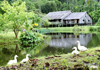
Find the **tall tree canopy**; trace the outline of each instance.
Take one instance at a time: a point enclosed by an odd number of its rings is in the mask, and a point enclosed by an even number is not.
[[[56,7],[56,3],[53,1],[49,1],[44,5],[42,7],[42,12],[44,13],[53,12],[51,11],[56,11],[57,10]]]

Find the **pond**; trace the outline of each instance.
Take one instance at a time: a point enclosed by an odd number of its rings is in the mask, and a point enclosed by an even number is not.
[[[100,34],[96,33],[92,34],[88,33],[87,34],[79,33],[81,34],[67,33],[47,33],[49,34],[45,34],[51,37],[51,39],[49,41],[45,40],[45,41],[42,45],[37,48],[35,46],[35,49],[26,50],[21,48],[22,47],[18,44],[5,45],[4,43],[4,45],[0,45],[0,66],[5,65],[6,65],[9,60],[13,59],[15,54],[16,54],[20,57],[18,57],[18,62],[20,62],[24,57],[25,59],[26,54],[29,53],[33,56],[30,57],[30,59],[35,57],[46,56],[54,55],[63,54],[63,53],[66,54],[72,52],[72,47],[77,46],[77,43],[74,43],[78,40],[79,40],[81,44],[82,45],[86,46],[88,48],[95,47],[99,45],[100,45],[99,40],[100,42]],[[35,51],[37,52],[34,52]]]

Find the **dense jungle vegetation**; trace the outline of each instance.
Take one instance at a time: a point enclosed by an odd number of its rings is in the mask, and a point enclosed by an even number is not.
[[[100,8],[100,0],[19,0],[20,3],[24,1],[26,2],[26,6],[28,10],[26,11],[34,11],[36,14],[43,13],[47,14],[49,12],[56,11],[71,10],[73,12],[81,12],[86,11],[91,15],[94,20],[93,19],[93,23],[97,22],[100,16],[99,14],[100,10],[99,12]],[[8,1],[10,4],[18,0],[8,0]],[[0,12],[3,13],[4,11],[3,12],[0,8]],[[2,1],[4,0],[1,0],[0,4]]]

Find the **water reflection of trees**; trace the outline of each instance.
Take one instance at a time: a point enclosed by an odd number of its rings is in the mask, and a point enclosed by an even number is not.
[[[66,54],[72,52],[72,49],[70,48],[57,48],[48,46],[48,47],[43,48],[40,52],[35,55],[34,56],[34,57],[43,56],[49,56],[53,55]]]
[[[95,47],[100,46],[100,33],[94,33],[96,34],[92,34],[92,38],[90,42],[89,42],[87,46],[90,47]]]
[[[4,46],[2,45],[1,47],[3,48],[0,48],[0,66],[5,65],[6,65],[9,60],[14,59],[14,55],[17,55],[15,54],[20,55],[18,54],[22,55],[20,53],[21,51],[18,44],[14,44],[16,45],[10,45],[6,46],[8,45]]]
[[[69,48],[78,44],[74,43],[78,40],[80,41],[81,45],[85,45],[85,46],[90,42],[92,38],[92,34],[81,34],[77,35],[77,36],[71,33],[67,34],[68,33],[65,33],[61,34],[54,34],[50,35],[52,38],[50,42],[49,41],[49,46],[52,47],[69,47]]]

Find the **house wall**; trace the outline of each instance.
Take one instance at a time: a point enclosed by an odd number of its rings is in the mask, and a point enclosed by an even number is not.
[[[90,16],[86,13],[82,18],[80,18],[78,23],[81,24],[85,23],[85,24],[89,25],[87,24],[91,25],[92,24],[92,20]]]

